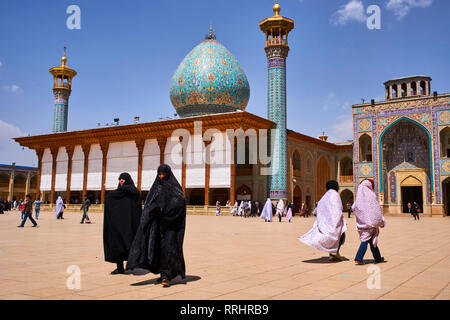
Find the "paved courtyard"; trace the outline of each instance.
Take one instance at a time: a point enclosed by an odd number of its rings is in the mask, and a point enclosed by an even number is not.
[[[369,249],[366,254],[366,266],[354,266],[353,259],[360,243],[355,228],[355,218],[347,219],[349,226],[346,242],[340,253],[349,260],[337,263],[329,263],[326,255],[303,244],[297,238],[308,231],[314,223],[314,218],[295,217],[291,223],[277,221],[266,223],[258,218],[245,219],[240,217],[188,216],[184,248],[187,276],[186,280],[176,279],[168,289],[154,283],[157,275],[143,272],[121,275],[109,275],[116,266],[103,261],[102,228],[103,214],[90,214],[93,225],[80,225],[81,214],[66,212],[64,220],[56,220],[54,213],[46,212],[40,214],[39,228],[33,228],[28,220],[24,228],[18,228],[20,212],[14,211],[0,216],[0,299],[202,299],[284,299],[450,299],[450,219],[426,218],[416,221],[409,217],[387,217],[387,227],[382,229],[379,243],[382,254],[388,263],[374,265]],[[66,273],[70,266],[77,266],[81,272],[80,289],[67,289],[68,278],[73,279],[75,274]],[[370,269],[379,266],[380,273]]]

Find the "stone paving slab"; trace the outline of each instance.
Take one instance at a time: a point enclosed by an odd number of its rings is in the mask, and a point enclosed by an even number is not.
[[[348,219],[347,239],[340,253],[348,260],[338,263],[330,263],[326,255],[301,243],[297,238],[307,232],[313,225],[314,218],[294,217],[292,223],[275,221],[269,224],[257,218],[247,218],[223,216],[188,215],[184,248],[187,271],[187,280],[176,279],[170,289],[154,283],[158,276],[142,270],[133,274],[109,275],[115,266],[103,260],[103,245],[102,241],[103,217],[101,213],[91,213],[92,224],[80,225],[81,213],[65,213],[65,220],[56,220],[54,212],[40,212],[39,228],[32,228],[29,220],[23,228],[16,228],[20,221],[20,212],[14,211],[0,215],[0,250],[2,257],[0,264],[0,300],[21,299],[64,300],[95,299],[120,300],[138,299],[175,300],[221,300],[225,299],[240,300],[297,300],[301,299],[384,300],[408,299],[415,300],[429,299],[450,300],[450,218],[423,218],[418,222],[408,217],[386,217],[387,225],[381,232],[379,245],[382,255],[387,259],[386,263],[375,265],[369,249],[365,255],[365,266],[355,266],[353,260],[360,242],[355,227],[355,218]],[[71,275],[67,271],[70,266],[77,266],[81,272],[80,289],[69,289],[67,284]],[[379,272],[380,288],[368,289],[368,278],[374,275],[374,270]]]

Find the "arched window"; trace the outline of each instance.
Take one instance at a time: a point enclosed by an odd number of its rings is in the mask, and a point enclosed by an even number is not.
[[[411,88],[410,95],[413,96],[417,95],[417,84],[414,80],[411,84]]]
[[[295,151],[293,155],[292,162],[293,160],[293,170],[296,171],[300,171],[301,169],[301,162],[300,155],[298,151]]]
[[[407,95],[407,85],[406,83],[402,83],[401,88],[401,97],[406,97]]]
[[[440,134],[441,156],[441,158],[450,158],[450,128],[448,127],[447,127],[441,131]]]
[[[421,81],[420,84],[420,95],[425,95],[426,93],[426,83],[425,81]]]
[[[360,159],[358,160],[361,162],[372,162],[372,140],[370,136],[366,134],[365,134],[360,137],[359,142]]]

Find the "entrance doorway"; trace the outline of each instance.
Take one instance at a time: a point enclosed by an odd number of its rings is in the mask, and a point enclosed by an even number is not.
[[[423,191],[421,186],[410,186],[406,187],[401,187],[402,198],[403,212],[404,213],[408,213],[408,203],[414,204],[413,203],[413,202],[417,202],[417,203],[422,210],[423,208]]]
[[[447,178],[442,184],[442,196],[444,209],[444,213],[446,216],[450,216],[450,178]]]
[[[187,201],[188,205],[204,205],[205,201],[204,200],[205,192],[203,188],[195,188],[191,189],[186,189],[186,194],[188,194],[188,198]]]
[[[294,190],[293,197],[294,210],[295,212],[293,213],[297,213],[300,211],[301,207],[302,195],[301,190],[299,186],[296,186]]]

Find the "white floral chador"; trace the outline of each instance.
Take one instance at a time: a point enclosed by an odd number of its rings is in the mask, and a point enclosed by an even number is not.
[[[313,227],[308,233],[299,238],[300,241],[318,250],[332,254],[336,254],[338,249],[341,236],[347,229],[347,225],[343,216],[342,203],[339,193],[333,189],[331,189],[326,192],[317,205],[317,217]]]

